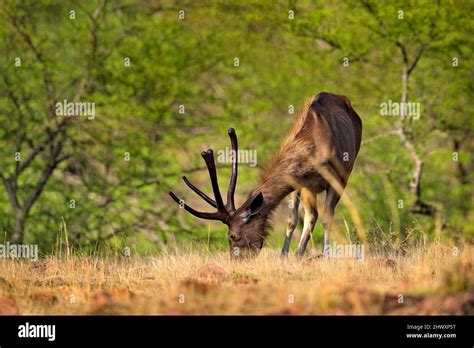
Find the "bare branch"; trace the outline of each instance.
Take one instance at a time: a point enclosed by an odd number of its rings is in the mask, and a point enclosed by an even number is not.
[[[414,70],[422,55],[425,51],[428,45],[427,44],[423,44],[417,53],[414,60],[411,64],[409,68],[408,69],[408,74],[412,74],[410,73]]]
[[[21,26],[18,22],[16,18],[3,7],[3,9],[9,19],[10,23],[16,30],[19,35],[31,50],[42,67],[43,77],[43,81],[46,91],[49,106],[51,111],[54,109],[54,100],[55,102],[54,92],[51,75],[49,71],[46,63],[43,57],[42,53],[39,49],[34,43],[31,37]]]
[[[365,145],[381,139],[391,136],[395,135],[399,135],[399,131],[400,132],[397,128],[396,130],[392,130],[367,139],[363,141],[362,140],[362,145]]]
[[[9,178],[5,178],[2,174],[1,178],[7,192],[8,196],[15,211],[17,211],[21,210],[21,206],[18,199],[17,195],[16,190],[11,179]]]
[[[33,191],[27,199],[23,207],[23,211],[26,216],[33,205],[40,196],[44,189],[53,172],[61,161],[65,158],[63,157],[59,157],[63,145],[61,141],[58,141],[54,146],[51,151],[51,156],[49,161],[43,171],[41,176],[38,181]]]
[[[96,8],[93,15],[88,14],[86,10],[85,12],[89,17],[92,23],[92,27],[90,32],[91,40],[90,44],[91,48],[90,57],[86,67],[86,69],[79,84],[73,99],[75,102],[79,101],[85,89],[91,74],[96,62],[97,49],[98,45],[98,20],[104,11],[107,4],[107,0],[104,0],[101,5]]]

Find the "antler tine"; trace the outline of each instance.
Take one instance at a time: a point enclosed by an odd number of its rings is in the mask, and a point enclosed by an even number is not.
[[[228,133],[231,141],[232,151],[232,172],[230,181],[227,194],[227,203],[226,207],[229,212],[235,211],[234,195],[235,191],[238,173],[238,143],[236,133],[234,128],[229,128]]]
[[[237,137],[234,128],[229,128],[228,133],[231,140],[233,154],[232,167],[232,173],[227,194],[227,203],[224,205],[219,188],[216,169],[213,152],[211,149],[203,152],[201,154],[206,163],[210,177],[215,200],[212,199],[196,187],[183,175],[183,179],[187,186],[189,187],[209,204],[217,209],[217,212],[211,213],[197,211],[187,205],[172,192],[169,192],[170,196],[181,206],[188,212],[197,217],[210,220],[219,220],[227,224],[231,213],[235,211],[234,196],[237,178],[237,169],[238,165],[237,160],[238,148]]]
[[[225,222],[227,217],[227,215],[220,211],[214,213],[210,213],[197,211],[194,209],[190,207],[181,200],[171,191],[169,191],[169,195],[180,205],[183,204],[185,210],[195,216],[199,218],[211,220],[217,220]]]
[[[207,151],[203,151],[201,154],[205,161],[209,172],[214,195],[217,208],[218,212],[227,212],[224,205],[220,192],[218,183],[216,170],[213,153],[212,149],[208,149]]]
[[[182,177],[187,186],[189,187],[197,194],[209,204],[214,207],[217,208],[217,205],[215,201],[211,199],[211,198],[201,191],[190,182],[186,177],[187,176],[184,176]]]

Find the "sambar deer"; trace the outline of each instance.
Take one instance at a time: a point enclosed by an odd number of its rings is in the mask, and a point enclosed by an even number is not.
[[[346,185],[361,144],[362,123],[347,97],[328,93],[321,93],[307,100],[303,109],[295,119],[292,126],[278,152],[263,170],[259,184],[251,191],[246,200],[238,209],[235,208],[234,195],[237,180],[238,160],[238,143],[234,128],[228,130],[232,147],[232,172],[225,205],[219,190],[213,153],[211,149],[201,153],[207,165],[214,195],[214,200],[194,186],[187,178],[183,177],[186,184],[206,202],[217,209],[217,212],[203,212],[194,210],[177,197],[172,191],[168,193],[183,208],[194,216],[204,219],[221,221],[229,226],[228,237],[232,257],[256,255],[262,248],[270,225],[269,221],[272,213],[285,196],[291,193],[292,207],[289,217],[282,255],[288,254],[291,239],[298,222],[298,207],[301,199],[304,210],[304,224],[296,255],[302,258],[318,217],[317,202],[317,195],[326,191],[322,222],[324,231],[323,244],[323,254],[329,244],[330,230],[335,208]]]

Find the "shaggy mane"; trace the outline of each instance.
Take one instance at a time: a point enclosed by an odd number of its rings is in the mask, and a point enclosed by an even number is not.
[[[310,108],[316,96],[307,99],[303,107],[295,118],[290,129],[286,135],[279,150],[267,163],[261,173],[260,176],[261,181],[265,181],[265,180],[273,171],[274,166],[279,163],[283,155],[286,151],[288,147],[294,140],[296,136],[301,129],[305,123]]]

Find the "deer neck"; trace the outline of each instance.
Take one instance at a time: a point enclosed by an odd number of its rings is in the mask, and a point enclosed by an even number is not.
[[[265,176],[252,192],[251,194],[255,194],[261,192],[264,198],[265,204],[263,210],[263,215],[268,216],[275,210],[278,205],[284,198],[295,189],[289,184],[288,180],[291,176],[285,171],[276,168],[269,175]]]

